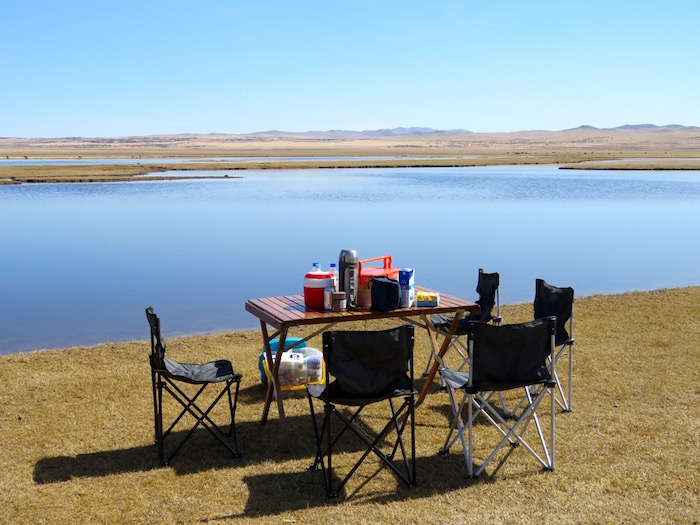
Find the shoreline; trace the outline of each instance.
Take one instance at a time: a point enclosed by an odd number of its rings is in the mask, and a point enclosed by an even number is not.
[[[158,174],[169,170],[214,172],[211,176],[225,178],[216,172],[273,169],[405,168],[552,165],[565,169],[650,170],[700,170],[700,132],[695,128],[678,129],[578,129],[553,132],[533,131],[506,133],[457,133],[443,132],[365,137],[335,135],[331,133],[267,133],[244,135],[160,135],[140,137],[40,139],[0,138],[0,157],[7,160],[56,159],[76,159],[81,165],[0,165],[0,184],[51,182],[97,182],[169,179]],[[90,159],[133,160],[127,164],[89,164]],[[148,159],[158,159],[157,163],[140,163]],[[192,162],[174,162],[192,158]]]
[[[369,159],[304,160],[286,161],[273,160],[265,161],[227,161],[144,164],[99,164],[77,165],[0,165],[0,185],[43,183],[125,182],[142,181],[196,179],[232,179],[244,177],[230,173],[214,174],[218,172],[244,172],[248,170],[341,169],[423,168],[477,167],[496,166],[556,166],[560,169],[575,170],[648,171],[668,170],[673,171],[700,171],[700,157],[683,160],[658,158],[632,159],[623,158],[613,159],[581,159],[569,154],[544,157],[534,156],[510,157],[500,156],[476,158],[427,158]],[[169,171],[185,172],[190,171],[209,171],[213,175],[184,175],[170,176],[157,174]]]
[[[627,297],[634,295],[655,295],[667,293],[691,293],[700,292],[700,283],[694,285],[648,290],[637,290],[622,292],[616,292],[608,294],[596,294],[588,296],[575,297],[575,301],[623,300]],[[59,352],[80,349],[90,349],[106,345],[118,346],[144,342],[145,339],[104,341],[88,344],[80,344],[63,347],[40,348],[6,353],[0,353],[0,361],[13,356],[18,356],[49,352]],[[252,337],[258,337],[260,333],[258,328],[242,328],[236,329],[208,332],[204,332],[176,335],[173,339],[195,341],[199,339],[203,340],[234,335],[245,338]],[[501,308],[513,309],[518,311],[531,308],[532,302],[522,302],[524,303],[502,304]]]

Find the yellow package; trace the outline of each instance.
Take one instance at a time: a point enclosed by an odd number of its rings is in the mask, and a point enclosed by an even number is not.
[[[439,306],[439,292],[420,291],[416,291],[416,306]]]

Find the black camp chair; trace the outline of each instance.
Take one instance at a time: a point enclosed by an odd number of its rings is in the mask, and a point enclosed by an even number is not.
[[[165,356],[166,346],[160,330],[160,320],[151,307],[147,307],[146,313],[151,333],[151,352],[150,359],[155,421],[155,440],[160,461],[167,465],[200,425],[206,429],[235,457],[239,457],[243,454],[239,448],[235,425],[235,415],[241,375],[233,372],[232,363],[227,360],[219,360],[203,364],[182,364]],[[195,424],[181,440],[166,459],[164,451],[164,442],[185,414],[190,414],[195,420]],[[226,433],[210,419],[209,413],[225,394],[228,398],[231,420],[230,428]],[[168,392],[183,408],[164,432],[163,428],[163,392]],[[202,410],[196,403],[207,386],[219,383],[224,385],[222,389],[206,409]],[[199,386],[193,396],[188,394],[183,383]],[[233,436],[233,447],[224,439]],[[235,383],[235,394],[231,396],[231,388]]]
[[[416,478],[414,404],[416,392],[413,385],[413,363],[414,329],[410,324],[379,331],[328,331],[323,333],[323,351],[326,364],[326,385],[306,385],[316,441],[316,455],[310,470],[321,469],[327,497],[337,497],[347,482],[371,451],[408,486],[414,486]],[[344,478],[334,486],[333,453],[339,446],[348,444],[348,440],[341,440],[348,430],[364,444],[366,449]],[[359,416],[365,407],[382,402],[387,409],[387,421],[381,429],[372,429],[371,421],[377,418],[363,419]],[[324,403],[324,414],[320,430],[314,410],[314,400]],[[410,442],[407,449],[403,439],[404,431],[410,432]],[[340,407],[353,407],[354,413],[350,416]],[[332,421],[340,422],[339,430],[332,429]],[[389,436],[396,436],[389,451]],[[393,463],[397,455],[400,461],[398,466]]]
[[[482,323],[471,323],[468,334],[469,372],[458,371],[441,365],[440,372],[446,384],[454,416],[444,445],[439,452],[445,454],[458,439],[461,443],[469,476],[477,478],[504,447],[508,448],[499,464],[497,470],[519,445],[531,453],[546,470],[553,470],[555,462],[555,402],[553,372],[555,318],[550,317],[524,323],[507,325],[493,325]],[[502,438],[490,454],[474,472],[474,431],[481,426],[474,423],[480,414],[501,433]],[[520,404],[513,420],[504,418],[493,402],[496,393],[521,388],[526,402]],[[550,418],[548,428],[538,418],[537,409],[548,394],[550,398]],[[541,454],[529,443],[530,437],[525,434],[530,423],[534,424]],[[464,392],[461,401],[457,402],[457,390]],[[466,404],[467,409],[466,420],[462,411]]]
[[[481,267],[478,271],[478,278],[476,290],[480,297],[475,302],[480,308],[480,313],[470,313],[462,318],[455,334],[450,341],[450,349],[454,349],[459,355],[461,359],[456,369],[463,370],[467,363],[467,344],[463,336],[467,335],[469,324],[475,322],[491,322],[495,324],[500,324],[502,319],[500,313],[500,280],[499,273],[485,273]],[[450,328],[453,318],[442,314],[432,314],[431,321],[438,334],[445,336]],[[423,376],[428,375],[433,356],[431,351]],[[496,314],[492,315],[495,306]]]
[[[565,412],[571,411],[573,368],[573,347],[574,343],[573,328],[574,300],[574,290],[570,287],[561,288],[550,285],[542,279],[536,279],[536,286],[534,304],[534,319],[552,316],[557,318],[555,344],[557,348],[554,359],[555,363],[564,355],[568,355],[568,380],[566,384],[567,392],[565,396],[564,388],[555,367],[554,377],[557,383],[557,389],[558,393],[557,402]]]

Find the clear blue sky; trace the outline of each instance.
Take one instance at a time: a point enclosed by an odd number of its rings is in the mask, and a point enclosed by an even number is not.
[[[116,136],[173,133],[245,133],[269,130],[303,131],[340,129],[357,130],[415,126],[483,132],[570,128],[585,124],[602,127],[642,123],[700,125],[700,1],[696,0],[439,0],[305,1],[276,0],[68,1],[3,0],[0,15],[0,137]]]

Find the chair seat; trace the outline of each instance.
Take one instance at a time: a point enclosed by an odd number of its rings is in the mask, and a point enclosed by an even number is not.
[[[358,396],[342,390],[335,383],[331,383],[327,388],[326,385],[307,385],[308,394],[317,399],[334,404],[338,404],[350,406],[360,406],[377,402],[396,397],[415,395],[418,393],[415,389],[411,389],[410,385],[403,389],[397,389],[389,391],[385,393],[371,396]]]
[[[174,379],[194,384],[199,384],[221,382],[232,379],[241,374],[234,374],[232,364],[229,360],[218,360],[202,364],[188,364],[180,363],[164,356],[163,361],[165,368],[165,374]]]
[[[525,381],[514,382],[492,381],[482,381],[474,383],[471,387],[468,386],[469,378],[469,372],[459,371],[451,369],[442,369],[442,375],[446,383],[450,388],[459,389],[464,389],[466,392],[474,394],[478,392],[490,391],[494,390],[503,391],[519,388],[526,386],[538,384],[542,384],[548,387],[552,387],[557,384],[550,376],[546,369],[540,371],[541,377],[538,379],[532,379]]]
[[[445,331],[449,330],[454,318],[443,314],[431,314],[431,321],[434,326]],[[456,332],[456,335],[466,335],[468,330],[468,323],[477,322],[481,320],[481,316],[473,313],[471,313],[461,319]]]

